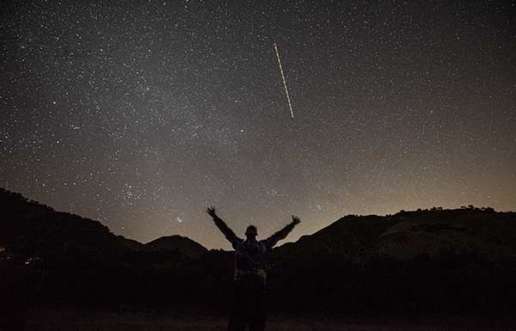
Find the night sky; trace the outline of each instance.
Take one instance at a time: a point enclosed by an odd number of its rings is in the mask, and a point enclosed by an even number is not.
[[[229,248],[204,210],[210,203],[239,235],[248,224],[257,224],[260,238],[287,224],[294,213],[303,220],[288,240],[316,231],[347,214],[383,214],[428,207],[491,206],[498,210],[516,210],[516,2],[478,1],[255,1],[3,1],[0,8],[0,186],[63,211],[71,212],[101,221],[115,233],[146,242],[164,235],[183,234],[210,248]],[[292,121],[272,43],[277,42],[295,114]]]

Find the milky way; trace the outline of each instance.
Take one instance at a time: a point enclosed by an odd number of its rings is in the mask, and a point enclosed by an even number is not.
[[[203,210],[212,203],[238,234],[250,223],[257,224],[260,234],[266,235],[290,221],[291,213],[300,216],[303,222],[288,239],[316,231],[347,214],[382,214],[431,206],[456,207],[470,204],[504,210],[516,210],[516,42],[515,3],[510,1],[382,1],[373,5],[366,1],[187,1],[5,1],[1,3],[0,158],[0,185],[60,210],[100,220],[114,232],[145,242],[164,235],[183,234],[209,247],[228,247]],[[272,45],[281,44],[282,59],[296,113],[291,121]]]

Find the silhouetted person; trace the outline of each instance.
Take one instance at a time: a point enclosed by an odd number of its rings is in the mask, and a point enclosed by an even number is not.
[[[256,241],[257,233],[257,228],[253,225],[248,226],[245,233],[246,240],[239,238],[235,234],[216,213],[214,207],[209,207],[206,212],[212,217],[215,224],[230,242],[235,250],[235,298],[231,315],[228,327],[228,331],[236,331],[245,330],[247,325],[251,331],[265,330],[266,314],[265,291],[266,273],[265,269],[268,255],[279,240],[284,239],[300,221],[298,217],[292,215],[292,222],[265,240]]]

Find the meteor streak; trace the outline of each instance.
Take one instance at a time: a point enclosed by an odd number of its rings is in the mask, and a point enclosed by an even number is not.
[[[274,43],[274,47],[281,75],[285,92],[287,98],[291,116],[292,119],[294,119],[294,115],[290,97],[289,94],[285,76],[283,70],[277,45],[278,44]]]

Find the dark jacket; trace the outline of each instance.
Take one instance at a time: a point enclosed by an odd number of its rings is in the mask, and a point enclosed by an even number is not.
[[[226,224],[222,219],[216,216],[213,219],[216,225],[232,245],[235,250],[235,269],[234,278],[237,280],[246,275],[256,275],[262,277],[265,281],[266,275],[267,261],[272,249],[277,243],[279,241],[285,238],[288,234],[294,228],[295,224],[291,223],[268,238],[260,241],[247,239],[245,240],[238,237],[235,234]]]

